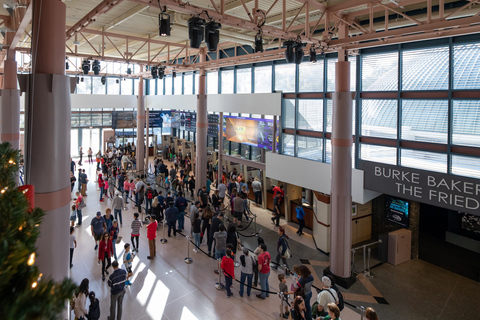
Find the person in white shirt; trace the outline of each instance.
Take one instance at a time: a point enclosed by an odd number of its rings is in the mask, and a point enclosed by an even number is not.
[[[326,316],[328,311],[327,306],[329,303],[333,303],[337,304],[339,300],[338,296],[335,290],[331,288],[331,281],[328,277],[324,276],[322,279],[323,288],[317,296],[318,308],[321,313],[325,316]]]

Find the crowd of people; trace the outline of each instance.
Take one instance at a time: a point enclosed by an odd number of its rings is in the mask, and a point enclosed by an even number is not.
[[[128,168],[135,151],[131,146],[108,149],[104,155],[97,154],[97,181],[100,195],[98,201],[103,202],[105,197],[111,200],[103,215],[99,210],[90,222],[90,231],[93,238],[95,255],[102,274],[102,282],[108,277],[107,285],[111,288],[111,305],[108,319],[120,320],[122,316],[122,303],[126,288],[132,284],[132,263],[139,250],[139,240],[142,228],[146,228],[149,251],[147,259],[155,260],[157,231],[161,222],[165,223],[169,237],[185,230],[185,215],[189,215],[190,233],[193,240],[195,253],[201,251],[221,262],[220,267],[224,277],[227,297],[231,297],[236,266],[240,266],[239,297],[250,296],[252,289],[257,290],[256,298],[266,300],[272,293],[269,282],[270,272],[281,266],[285,272],[278,274],[279,287],[285,308],[280,317],[297,320],[322,319],[340,319],[340,313],[343,308],[343,298],[331,277],[322,277],[322,288],[318,288],[318,293],[312,305],[313,275],[306,265],[295,265],[291,270],[288,263],[291,253],[285,229],[279,226],[280,206],[284,196],[283,185],[273,188],[274,208],[272,220],[279,229],[274,262],[263,239],[258,237],[258,247],[252,251],[242,246],[237,230],[245,217],[249,222],[249,186],[242,175],[233,170],[217,183],[214,191],[210,190],[212,176],[207,180],[207,184],[196,190],[194,175],[189,175],[193,167],[188,155],[184,160],[167,149],[163,152],[167,159],[155,158],[153,162],[156,183],[160,189],[138,178],[129,178]],[[88,290],[89,280],[84,278],[73,300],[73,310],[77,319],[99,319],[100,307],[94,292]],[[77,245],[74,224],[82,225],[82,211],[86,206],[85,201],[88,179],[84,169],[79,169],[78,185],[70,219],[70,267],[73,267],[72,258]],[[118,257],[116,247],[121,239],[119,226],[123,226],[122,213],[129,199],[137,207],[131,226],[130,243],[125,243],[123,257]],[[257,177],[251,184],[257,206],[261,205],[262,186]],[[375,311],[369,307],[367,319],[377,320]],[[72,161],[72,192],[75,186],[75,162]],[[304,214],[300,206],[297,210],[297,218],[302,221]],[[198,200],[189,201],[185,196],[189,193]],[[207,170],[217,169],[209,162]],[[87,296],[90,300],[90,308],[86,309]],[[165,160],[174,160],[169,168]],[[287,279],[291,275],[291,286],[287,286]],[[297,232],[301,236],[304,223]],[[139,219],[144,212],[146,219]]]

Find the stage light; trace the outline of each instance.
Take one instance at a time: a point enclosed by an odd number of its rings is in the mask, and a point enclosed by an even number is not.
[[[102,86],[103,85],[107,84],[106,83],[106,76],[102,76],[101,79]]]
[[[67,60],[66,65],[66,70],[69,70],[69,64]]]
[[[166,37],[170,36],[171,29],[170,22],[170,15],[163,12],[159,14],[159,35],[163,37]]]
[[[286,46],[285,57],[287,63],[294,63],[295,61],[295,57],[294,46],[296,42],[292,40],[287,40],[289,41],[285,41],[284,44]]]
[[[84,78],[82,76],[80,80],[82,81],[80,82],[84,82]]]
[[[217,51],[217,46],[219,42],[219,29],[221,28],[221,24],[212,20],[205,25],[205,42],[209,51]]]
[[[158,75],[160,79],[163,79],[165,75],[165,67],[158,67]]]
[[[127,72],[128,75],[131,75],[132,73],[132,69],[129,67],[128,67],[126,72]]]
[[[120,81],[119,79],[116,79],[116,80],[117,85]]]
[[[76,81],[78,85],[80,81],[80,78],[76,77]]]
[[[100,69],[101,69],[100,66],[100,62],[98,60],[94,60],[92,64],[92,69],[94,73],[94,75],[99,75]]]
[[[157,66],[151,66],[151,75],[153,79],[159,78],[158,77],[158,71]]]
[[[314,47],[311,47],[310,50],[310,56],[309,61],[313,63],[317,62],[316,52]]]
[[[90,61],[86,59],[87,60],[83,60],[82,65],[82,69],[84,74],[88,74],[90,70]]]
[[[176,78],[176,71],[172,71],[172,77],[175,78]]]
[[[296,64],[300,64],[303,60],[304,54],[303,48],[303,44],[300,42],[296,42],[295,47],[295,62]]]
[[[189,33],[190,47],[198,49],[200,47],[202,40],[203,42],[204,36],[205,20],[199,17],[193,17],[188,20],[187,25],[188,25]]]
[[[262,32],[263,31],[259,30],[255,37],[255,52],[263,52],[263,43]]]

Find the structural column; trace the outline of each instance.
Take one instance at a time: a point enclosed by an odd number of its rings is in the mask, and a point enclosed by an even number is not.
[[[145,114],[146,139],[145,140],[145,158],[144,162],[146,167],[146,171],[148,174],[149,166],[149,110],[147,107]]]
[[[218,161],[217,176],[218,180],[217,187],[222,182],[223,172],[223,154],[222,156],[223,150],[223,112],[219,112],[219,126],[218,137],[219,141],[218,146]]]
[[[139,83],[137,101],[137,137],[136,158],[137,174],[143,175],[144,173],[145,153],[144,138],[145,118],[146,120],[144,100],[143,89],[144,84],[143,77],[139,77]]]
[[[46,276],[58,281],[68,276],[69,266],[69,232],[68,228],[71,196],[70,189],[70,125],[71,111],[70,90],[71,78],[65,75],[65,50],[66,4],[59,0],[44,0],[34,2],[32,46],[32,79],[30,87],[27,78],[22,78],[22,85],[26,90],[26,129],[25,133],[26,147],[26,182],[35,186],[35,205],[45,210],[46,214],[40,226],[40,236],[37,242],[38,250],[38,258],[36,262],[40,271]]]
[[[195,165],[196,167],[195,171],[196,189],[206,186],[207,174],[207,130],[208,126],[207,111],[206,80],[206,76],[205,69],[201,67],[199,78],[199,92],[197,96],[197,105],[196,128],[196,158]]]
[[[336,63],[335,73],[336,85],[336,90],[333,96],[332,133],[332,161],[331,204],[332,211],[331,238],[330,270],[339,280],[340,285],[349,287],[351,272],[351,208],[352,204],[351,187],[352,167],[351,163],[352,137],[352,99],[350,91],[350,63],[346,61],[345,50],[339,51],[339,62]]]

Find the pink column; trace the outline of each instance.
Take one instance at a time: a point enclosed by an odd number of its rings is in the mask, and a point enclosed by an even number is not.
[[[197,96],[196,132],[196,154],[195,173],[196,189],[206,186],[207,174],[207,135],[208,122],[207,117],[207,107],[206,84],[206,76],[205,69],[201,67],[199,78],[199,92]]]
[[[17,87],[17,65],[14,59],[14,54],[9,54],[7,60],[4,61],[4,74],[3,78],[4,84],[4,88],[0,92],[1,97],[0,108],[0,142],[8,142],[16,149],[20,149],[20,92]]]
[[[37,242],[38,250],[38,258],[36,262],[40,270],[45,276],[60,280],[69,275],[69,219],[71,195],[70,190],[70,120],[71,112],[70,89],[70,77],[65,75],[65,47],[66,5],[58,0],[35,1],[33,19],[32,54],[33,72],[31,85],[28,91],[26,107],[26,182],[35,185],[35,205],[47,211],[40,227],[40,236]]]
[[[222,156],[223,150],[223,112],[219,112],[219,128],[218,137],[219,141],[218,146],[218,164],[217,177],[219,181],[218,185],[222,181],[223,171],[223,154]]]
[[[144,102],[143,87],[143,77],[139,77],[139,83],[137,101],[137,140],[136,155],[136,159],[137,173],[143,176],[144,172],[144,162],[145,156],[144,137],[145,119],[146,119]]]

